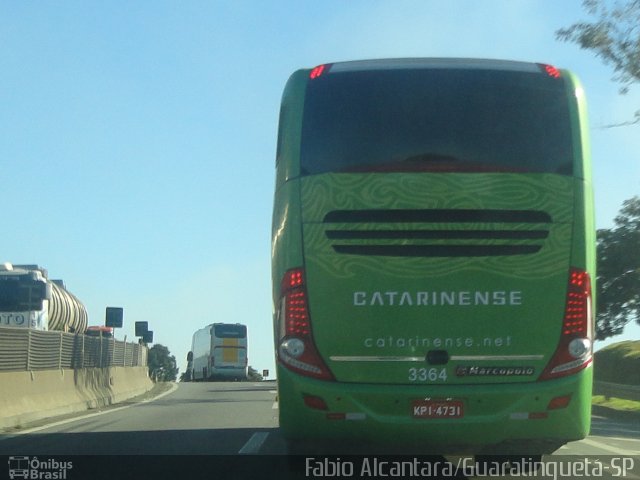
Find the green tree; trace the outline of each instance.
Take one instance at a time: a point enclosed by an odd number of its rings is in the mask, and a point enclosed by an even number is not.
[[[602,59],[605,64],[614,67],[614,80],[621,84],[620,93],[626,94],[632,84],[640,81],[640,0],[613,1],[607,0],[583,0],[583,5],[589,14],[596,17],[595,22],[578,22],[567,28],[557,30],[556,35],[559,40],[575,42],[583,49],[594,51],[596,55]],[[640,110],[635,112],[634,120],[611,126],[631,125],[640,123]]]
[[[624,202],[619,214],[614,221],[615,227],[611,229],[603,229],[598,231],[598,239],[597,252],[598,257],[597,288],[597,300],[598,306],[596,330],[596,338],[600,340],[622,333],[625,325],[634,320],[640,325],[640,197],[636,196]]]
[[[175,381],[179,370],[176,361],[175,356],[171,355],[168,348],[160,344],[156,344],[149,349],[148,360],[149,376],[155,381]]]

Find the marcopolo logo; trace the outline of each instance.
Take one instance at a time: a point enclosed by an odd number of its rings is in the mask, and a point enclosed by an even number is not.
[[[67,480],[67,471],[73,468],[72,462],[68,461],[60,461],[53,459],[40,460],[36,457],[31,458],[27,456],[10,456],[8,462],[9,474],[9,478],[13,480],[17,478],[39,480]]]
[[[503,367],[491,366],[487,367],[479,366],[458,366],[456,369],[456,375],[460,377],[467,376],[467,377],[474,376],[478,377],[497,376],[503,377],[510,376],[533,376],[536,368],[528,366],[519,366],[515,367],[509,366]]]

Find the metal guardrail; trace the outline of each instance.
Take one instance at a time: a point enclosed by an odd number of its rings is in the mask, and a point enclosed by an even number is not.
[[[593,391],[594,395],[603,395],[606,397],[612,397],[630,400],[640,401],[640,385],[629,385],[621,384],[599,381],[595,381]]]
[[[14,371],[93,368],[99,368],[113,366],[147,366],[148,350],[146,346],[134,343],[128,343],[110,338],[91,337],[84,335],[53,331],[40,331],[20,328],[0,327],[0,371]]]

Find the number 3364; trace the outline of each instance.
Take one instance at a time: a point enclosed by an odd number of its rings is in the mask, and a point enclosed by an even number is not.
[[[408,380],[412,382],[437,382],[439,381],[443,382],[447,380],[447,374],[446,369],[442,368],[409,368]]]

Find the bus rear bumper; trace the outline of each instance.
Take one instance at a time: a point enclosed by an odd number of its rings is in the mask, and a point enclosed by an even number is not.
[[[318,441],[328,443],[338,449],[343,442],[351,446],[392,445],[408,453],[454,453],[539,454],[550,453],[569,441],[580,440],[588,435],[590,426],[592,367],[566,378],[532,383],[489,385],[381,385],[329,382],[302,377],[280,367],[278,371],[280,423],[282,433],[288,441]],[[425,418],[418,415],[415,405],[426,399],[447,399],[462,402],[462,415],[456,418]]]

